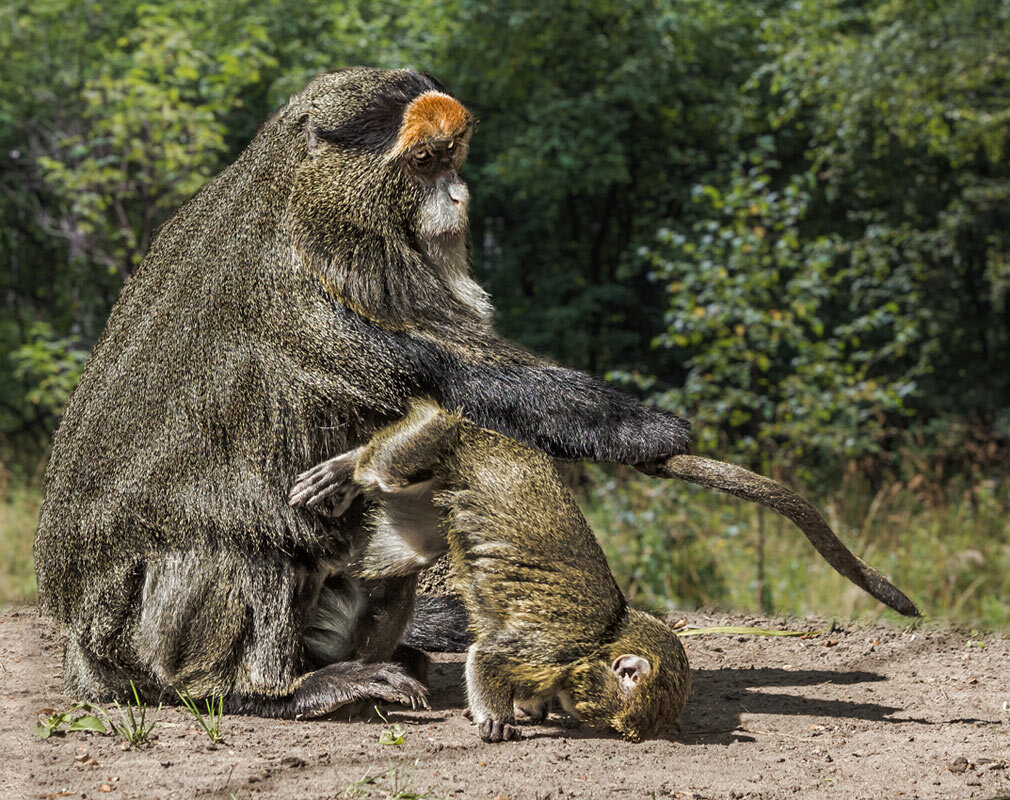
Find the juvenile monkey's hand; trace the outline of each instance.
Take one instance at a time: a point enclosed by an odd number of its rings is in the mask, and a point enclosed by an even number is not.
[[[298,475],[289,493],[288,501],[291,506],[301,506],[312,507],[335,494],[339,494],[339,502],[333,514],[338,515],[346,511],[361,489],[352,481],[360,452],[360,448],[327,460]]]
[[[485,742],[492,743],[496,743],[504,741],[519,740],[521,737],[521,732],[518,726],[510,723],[488,717],[478,725],[478,731],[481,739]]]

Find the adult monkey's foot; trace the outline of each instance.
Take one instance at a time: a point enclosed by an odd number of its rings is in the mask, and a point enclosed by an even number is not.
[[[324,717],[357,705],[364,701],[397,703],[415,708],[428,708],[428,691],[422,683],[407,674],[399,664],[350,661],[328,665],[304,676],[290,695],[278,698],[232,695],[225,698],[225,710],[229,713],[239,713],[291,719]]]

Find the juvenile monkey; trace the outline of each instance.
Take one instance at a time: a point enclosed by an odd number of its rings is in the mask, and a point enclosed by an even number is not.
[[[632,741],[662,734],[676,722],[690,687],[687,657],[678,637],[660,620],[629,607],[593,534],[548,456],[498,433],[481,428],[429,401],[415,401],[406,417],[378,431],[366,445],[336,457],[303,474],[290,494],[293,505],[310,504],[339,491],[346,506],[360,491],[370,503],[363,528],[369,533],[349,563],[349,572],[362,579],[381,579],[417,572],[448,549],[456,589],[466,606],[474,639],[465,662],[468,704],[483,741],[494,742],[519,738],[514,709],[517,705],[531,721],[544,719],[550,701],[557,696],[566,711],[596,729],[611,729]]]

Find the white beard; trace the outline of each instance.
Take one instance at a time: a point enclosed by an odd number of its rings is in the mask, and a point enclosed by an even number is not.
[[[457,299],[476,313],[481,318],[490,321],[494,311],[489,295],[470,275],[469,265],[466,249],[466,235],[465,230],[453,236],[438,236],[422,240],[424,249],[429,262],[438,275],[443,279]]]

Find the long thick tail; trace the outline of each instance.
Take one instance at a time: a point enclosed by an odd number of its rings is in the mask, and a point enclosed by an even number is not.
[[[906,616],[921,616],[915,605],[883,575],[849,551],[814,507],[804,498],[792,490],[773,480],[736,465],[697,456],[678,455],[648,470],[648,474],[669,478],[677,478],[709,488],[716,489],[764,505],[792,521],[806,536],[817,550],[836,571],[888,606]]]
[[[464,652],[472,641],[468,628],[467,614],[461,600],[456,595],[438,595],[418,594],[413,616],[403,640],[404,644],[434,652]]]

